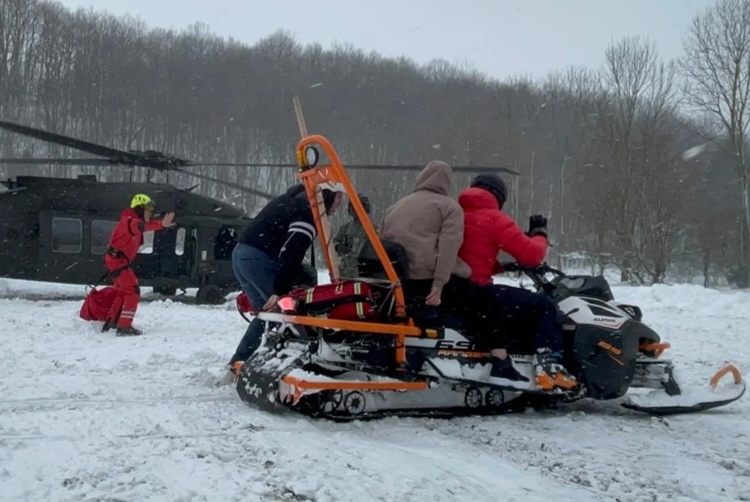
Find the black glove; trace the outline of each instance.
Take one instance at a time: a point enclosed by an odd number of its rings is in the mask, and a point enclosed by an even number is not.
[[[546,239],[547,235],[547,218],[542,215],[532,215],[529,220],[529,230],[526,234],[530,237],[541,235],[543,235]]]

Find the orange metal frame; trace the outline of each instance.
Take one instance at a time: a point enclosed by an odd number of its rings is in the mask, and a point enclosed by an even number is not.
[[[395,316],[400,319],[407,319],[404,293],[400,280],[374,227],[358,196],[356,191],[336,151],[330,141],[321,135],[306,135],[299,141],[296,152],[300,171],[297,176],[304,184],[332,283],[340,280],[335,253],[329,246],[327,231],[318,196],[318,185],[328,182],[341,183],[386,273],[392,288],[395,302]],[[403,323],[385,324],[368,322],[348,321],[273,313],[262,312],[258,314],[261,319],[278,322],[282,321],[307,326],[391,335],[396,337],[396,362],[402,365],[406,362],[405,337],[415,337],[430,336],[414,325],[413,320],[409,319]],[[326,165],[307,166],[305,149],[310,146],[316,146],[322,149],[320,157],[325,153],[331,162]]]
[[[383,382],[361,381],[337,381],[333,382],[317,381],[308,381],[288,374],[282,377],[282,382],[290,387],[292,404],[296,405],[300,399],[307,391],[336,390],[377,391],[420,391],[428,389],[428,382],[424,381],[419,381],[407,382],[403,381]]]
[[[647,352],[654,351],[654,359],[658,359],[667,349],[671,348],[670,343],[666,342],[659,343],[647,343],[639,345],[639,350]]]

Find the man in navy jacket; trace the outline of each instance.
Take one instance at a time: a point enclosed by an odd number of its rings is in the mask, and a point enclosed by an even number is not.
[[[292,289],[294,279],[300,276],[303,260],[317,233],[312,212],[304,186],[300,184],[290,188],[283,194],[270,201],[248,225],[241,235],[232,255],[233,271],[253,307],[258,311],[272,309],[281,297]],[[229,363],[230,369],[236,373],[242,365],[260,346],[263,333],[263,322],[256,317],[250,324]],[[345,191],[342,185],[335,183],[326,183],[321,187],[326,213],[330,216],[341,205]]]

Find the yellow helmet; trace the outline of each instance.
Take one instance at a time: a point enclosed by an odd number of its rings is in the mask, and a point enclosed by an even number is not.
[[[130,207],[135,208],[140,206],[144,207],[148,209],[153,209],[154,205],[152,199],[148,195],[142,194],[136,194],[132,199]]]

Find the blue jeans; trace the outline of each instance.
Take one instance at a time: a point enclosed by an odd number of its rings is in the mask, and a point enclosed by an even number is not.
[[[264,252],[242,243],[238,243],[235,247],[232,254],[232,264],[234,274],[253,307],[259,312],[273,293],[273,285],[276,278],[277,264]],[[247,360],[260,346],[264,329],[264,322],[255,317],[250,324],[238,345],[230,363]]]

